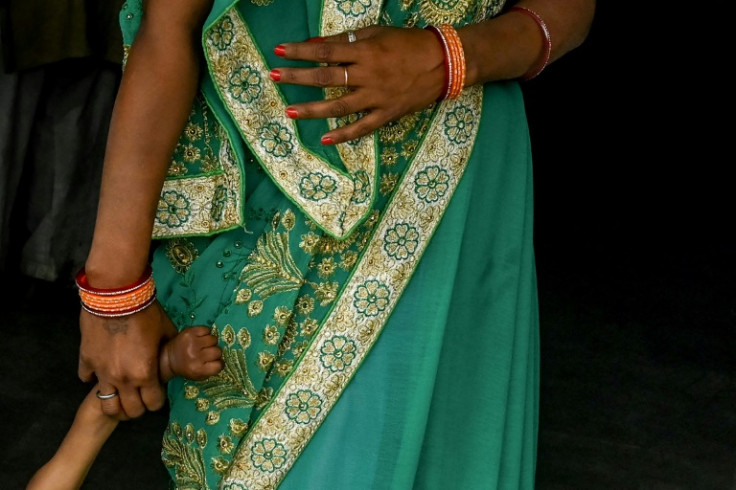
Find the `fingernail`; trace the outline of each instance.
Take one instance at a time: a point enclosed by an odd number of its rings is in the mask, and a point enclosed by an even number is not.
[[[298,117],[298,113],[296,109],[289,107],[287,107],[285,111],[288,117],[294,119]]]
[[[282,44],[278,45],[274,48],[274,52],[277,56],[281,57],[285,55],[285,48]]]
[[[326,37],[317,36],[319,37],[313,37],[306,40],[305,42],[323,42],[325,38]]]
[[[270,78],[275,81],[279,82],[281,78],[281,74],[279,70],[275,70],[275,69],[270,71]]]
[[[330,145],[334,144],[334,140],[329,136],[323,136],[321,139],[321,143],[324,145]]]

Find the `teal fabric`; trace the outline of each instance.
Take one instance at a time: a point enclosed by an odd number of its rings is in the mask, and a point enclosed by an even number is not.
[[[532,185],[531,158],[521,95],[515,83],[488,85],[480,138],[459,188],[400,303],[363,367],[279,488],[288,490],[349,489],[361,490],[444,489],[534,489],[538,410],[538,315],[532,241]]]
[[[534,487],[538,408],[538,324],[533,244],[532,162],[523,99],[518,83],[508,82],[485,85],[479,133],[465,173],[408,286],[362,366],[279,486],[281,490],[530,489]],[[351,267],[326,274],[316,266],[326,259],[343,260],[343,252],[307,252],[300,244],[311,231],[326,239],[262,171],[209,81],[202,86],[211,108],[230,137],[247,178],[246,226],[211,237],[190,237],[162,242],[155,254],[154,265],[159,299],[180,329],[195,324],[213,325],[230,359],[242,359],[242,373],[235,373],[228,388],[176,379],[170,383],[171,421],[164,437],[164,458],[177,488],[216,488],[238,449],[238,440],[255,424],[288,374],[278,374],[279,361],[298,363],[300,345],[307,346],[315,332],[304,332],[307,319],[324,320],[332,299],[305,314],[297,307],[302,297],[318,298],[309,285],[332,280],[343,285]],[[261,239],[290,235],[288,248],[296,266],[308,281],[299,289],[262,297],[263,316],[251,310],[258,296],[241,301],[246,270]],[[271,46],[284,41],[283,32],[269,28],[282,12],[278,0],[269,8],[256,7],[248,2],[237,2],[237,7],[258,30],[258,42],[269,64],[282,63],[271,55]],[[304,2],[289,12],[292,20],[302,14],[308,19],[288,37],[297,40],[317,34],[319,5]],[[318,144],[324,121],[300,124],[300,135],[313,151],[339,165],[335,149]],[[282,339],[290,336],[285,349],[266,338],[280,304],[288,306],[295,321],[276,328]],[[140,4],[130,0],[121,17],[127,40],[133,40]],[[283,87],[288,100],[319,98],[318,89]],[[233,0],[217,0],[208,24],[214,22]],[[377,198],[375,208],[381,211],[390,197],[390,191]],[[408,163],[406,158],[389,170],[401,174]],[[260,362],[265,352],[276,356],[265,368]],[[360,252],[359,240],[352,240],[345,250]],[[364,225],[355,235],[369,237],[370,229]],[[254,387],[227,393],[237,383]],[[233,482],[227,490],[246,488]],[[395,14],[401,10],[392,3],[389,10]]]

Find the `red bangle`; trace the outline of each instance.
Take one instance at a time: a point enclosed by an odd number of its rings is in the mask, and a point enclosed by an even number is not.
[[[530,17],[536,22],[542,33],[543,39],[543,51],[538,63],[534,66],[526,73],[522,75],[521,80],[526,81],[530,80],[536,77],[545,69],[549,62],[551,54],[552,46],[550,32],[544,20],[534,11],[526,7],[514,6],[509,9],[509,12],[514,11],[523,13]]]
[[[443,52],[445,75],[445,83],[443,87],[441,95],[437,99],[438,102],[447,98],[452,81],[452,74],[451,63],[449,53],[449,46],[441,30],[434,26],[430,25],[425,28],[433,33],[437,38],[442,48]]]

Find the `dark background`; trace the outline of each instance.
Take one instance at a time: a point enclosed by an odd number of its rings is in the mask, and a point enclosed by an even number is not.
[[[621,5],[600,1],[590,36],[582,46],[546,69],[538,78],[524,85],[535,163],[535,229],[541,315],[541,394],[537,486],[541,489],[655,489],[736,490],[736,313],[732,191],[727,169],[734,158],[726,156],[727,126],[712,114],[727,114],[726,57],[719,57],[713,11],[686,11],[679,6]],[[77,338],[75,293],[68,278],[47,282],[18,275],[12,253],[1,280],[11,290],[3,296],[2,330],[7,339],[0,344],[0,368],[6,375],[1,387],[0,480],[12,488],[21,488],[32,472],[53,453],[70,422],[77,403],[87,389],[75,379]],[[120,427],[105,447],[88,479],[87,488],[163,488],[166,480],[157,455],[165,415],[157,412]]]

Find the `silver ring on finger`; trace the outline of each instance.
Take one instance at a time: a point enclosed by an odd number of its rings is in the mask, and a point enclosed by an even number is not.
[[[357,41],[357,37],[354,31],[352,30],[348,30],[346,33],[348,38],[348,42],[351,43]]]
[[[109,394],[103,394],[98,390],[96,393],[97,398],[101,400],[109,400],[119,395],[117,391]]]

